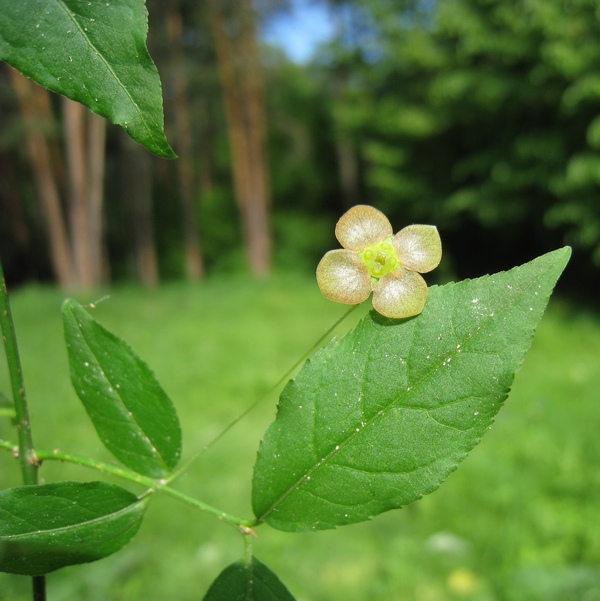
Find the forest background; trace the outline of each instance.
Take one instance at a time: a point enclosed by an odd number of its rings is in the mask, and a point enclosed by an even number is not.
[[[211,439],[256,396],[262,395],[344,310],[320,296],[312,274],[323,252],[337,246],[333,233],[335,221],[353,203],[369,203],[386,212],[396,230],[413,221],[438,225],[444,248],[443,262],[427,282],[474,277],[506,269],[569,243],[574,255],[557,288],[562,296],[598,303],[594,288],[600,263],[600,11],[598,0],[149,0],[149,48],[162,78],[167,134],[178,160],[155,158],[116,127],[74,103],[49,93],[4,65],[0,69],[0,254],[11,290],[17,290],[14,304],[36,429],[36,444],[101,455],[69,384],[58,309],[67,289],[94,289],[77,295],[95,301],[98,287],[131,282],[150,287],[185,279],[202,285],[163,286],[156,295],[136,286],[124,286],[96,311],[103,322],[142,352],[182,411],[187,451]],[[290,542],[273,528],[261,534],[259,553],[299,599],[418,599],[592,601],[600,599],[600,547],[596,529],[600,455],[597,433],[600,325],[596,314],[555,301],[540,325],[532,351],[496,427],[439,493],[368,524]],[[102,562],[57,572],[48,579],[53,599],[105,599],[198,598],[223,567],[241,555],[237,532],[226,538],[212,522],[172,509],[168,498],[145,523],[138,543]],[[234,511],[248,512],[250,474],[260,435],[273,418],[275,400],[269,399],[183,482],[186,490],[218,505],[225,496]],[[292,19],[294,4],[325,10],[334,33],[305,63],[294,62],[265,33],[276,19]],[[26,579],[0,574],[0,599],[25,598]],[[48,480],[83,476],[68,466],[43,465]],[[16,464],[6,462],[0,475],[8,487],[18,481]],[[250,272],[258,279],[274,274],[268,286],[245,276]]]
[[[574,257],[560,288],[574,295],[588,295],[590,278],[597,278],[600,258],[600,10],[595,0],[311,0],[326,10],[334,32],[307,63],[292,62],[281,48],[261,40],[260,32],[294,5],[283,0],[231,1],[149,0],[149,48],[162,77],[168,139],[180,158],[171,162],[151,156],[119,130],[75,103],[49,93],[5,66],[0,74],[0,252],[10,285],[34,280],[84,288],[130,279],[155,287],[161,280],[198,279],[215,272],[247,269],[262,277],[274,269],[313,270],[323,252],[334,246],[333,223],[351,204],[369,203],[384,211],[397,229],[411,221],[438,225],[446,251],[440,279],[469,277],[510,267],[566,243],[574,247]]]

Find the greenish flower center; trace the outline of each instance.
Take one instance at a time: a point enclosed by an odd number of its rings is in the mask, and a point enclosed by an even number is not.
[[[376,244],[367,248],[360,253],[360,257],[365,264],[371,276],[378,279],[398,267],[399,262],[392,244],[387,240]]]

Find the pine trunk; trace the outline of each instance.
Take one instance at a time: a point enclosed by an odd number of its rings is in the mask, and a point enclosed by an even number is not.
[[[267,275],[270,268],[269,194],[265,150],[265,123],[260,61],[256,39],[253,10],[249,0],[242,0],[238,3],[222,3],[210,0],[209,6],[228,126],[228,133],[232,157],[232,167],[235,193],[241,217],[243,236],[249,262],[252,272],[259,276]],[[228,34],[227,20],[235,20],[239,33],[231,38]]]
[[[168,5],[167,16],[167,28],[172,50],[174,65],[172,79],[174,98],[174,115],[175,137],[179,158],[177,162],[180,196],[182,206],[183,230],[186,267],[187,278],[193,281],[201,279],[204,274],[204,265],[198,228],[198,220],[195,202],[196,194],[196,186],[194,174],[191,123],[185,58],[182,49],[182,40],[183,26],[179,3],[177,0],[171,0]]]
[[[40,122],[51,119],[50,104],[47,91],[29,80],[13,69],[9,68],[11,80],[26,127],[25,142],[42,210],[46,224],[50,248],[50,260],[57,281],[64,288],[72,287],[76,282],[75,272],[72,264],[69,240],[61,203],[59,189],[54,169],[50,148],[47,140],[42,133]]]

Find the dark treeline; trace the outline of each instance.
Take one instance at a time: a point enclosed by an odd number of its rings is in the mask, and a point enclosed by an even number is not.
[[[596,0],[322,0],[335,26],[335,35],[306,66],[289,62],[282,50],[259,43],[262,24],[290,9],[285,0],[235,1],[149,0],[150,30],[148,45],[163,79],[167,136],[180,158],[169,162],[152,157],[114,126],[104,127],[85,111],[40,89],[4,67],[0,74],[0,251],[9,282],[39,280],[88,287],[129,278],[154,286],[162,279],[187,278],[195,280],[218,270],[249,269],[261,277],[274,267],[312,271],[324,251],[335,245],[332,226],[341,213],[355,203],[369,203],[383,210],[398,229],[410,222],[437,224],[446,250],[441,278],[474,276],[509,267],[566,243],[576,250],[561,289],[586,293],[600,266],[600,12]]]

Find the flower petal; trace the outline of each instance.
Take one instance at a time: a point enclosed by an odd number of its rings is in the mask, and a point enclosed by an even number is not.
[[[441,241],[437,228],[430,225],[412,225],[404,228],[396,234],[393,240],[393,244],[400,262],[407,269],[421,273],[426,273],[432,270],[440,264],[442,254]]]
[[[387,317],[394,318],[406,318],[420,314],[424,308],[428,291],[426,282],[417,272],[399,268],[380,279],[373,292],[373,306],[377,312]]]
[[[321,260],[317,268],[317,281],[323,295],[327,298],[334,301],[347,304],[358,304],[367,299],[371,292],[371,280],[366,266],[355,252],[340,249],[327,252]]]
[[[339,220],[335,229],[335,236],[345,249],[360,251],[370,246],[382,241],[393,234],[392,226],[386,216],[378,210],[370,206],[364,205],[356,205],[346,212]]]

